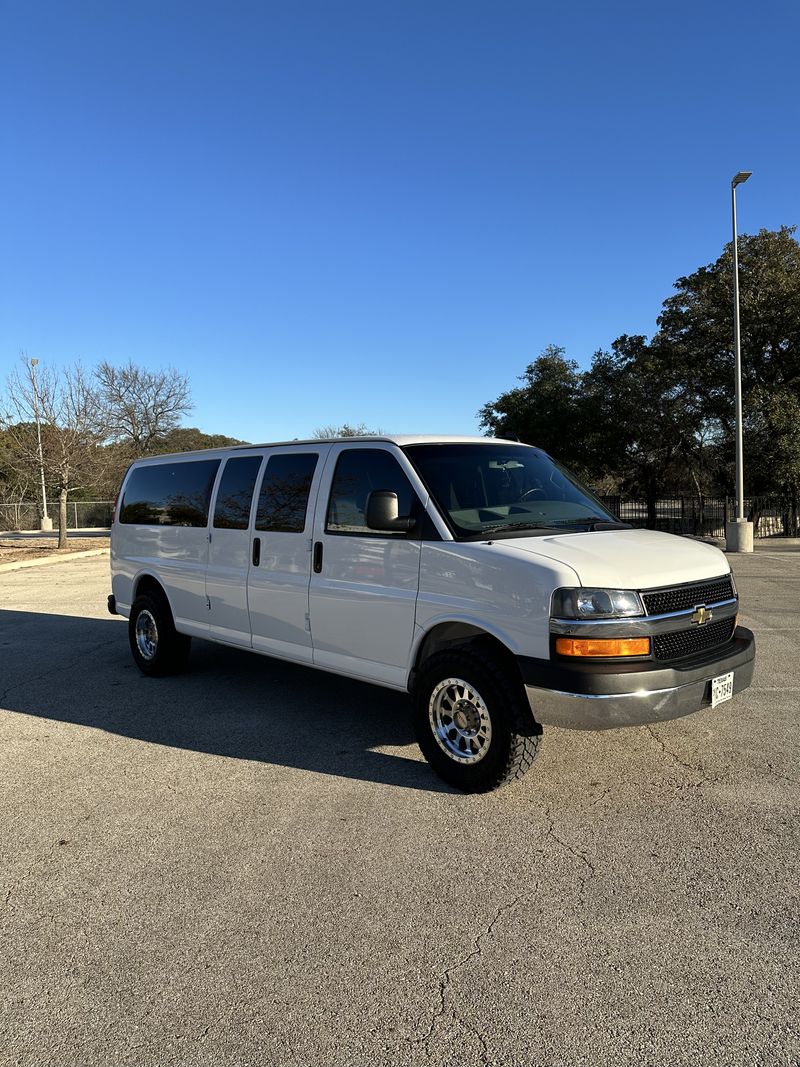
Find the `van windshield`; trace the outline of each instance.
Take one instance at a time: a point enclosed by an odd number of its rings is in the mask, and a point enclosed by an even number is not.
[[[528,445],[489,442],[481,443],[407,445],[404,450],[431,494],[456,537],[471,540],[500,536],[524,536],[527,530],[530,534],[624,527],[591,492],[545,453]]]

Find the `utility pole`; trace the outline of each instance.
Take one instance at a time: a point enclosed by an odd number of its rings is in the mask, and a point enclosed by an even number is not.
[[[32,387],[33,387],[34,410],[37,432],[38,457],[41,483],[42,505],[42,513],[39,528],[43,531],[50,531],[53,527],[52,519],[48,516],[42,444],[38,391],[35,368],[39,361],[35,358],[31,358],[30,362]]]

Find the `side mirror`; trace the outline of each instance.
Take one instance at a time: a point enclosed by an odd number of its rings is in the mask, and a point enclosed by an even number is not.
[[[394,491],[371,491],[367,497],[366,516],[366,524],[370,529],[385,532],[408,532],[415,526],[415,520],[410,517],[398,517],[398,496]]]

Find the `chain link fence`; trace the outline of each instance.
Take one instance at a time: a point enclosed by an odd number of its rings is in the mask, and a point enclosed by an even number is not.
[[[67,529],[104,528],[110,527],[113,501],[68,501],[67,506]],[[33,502],[0,503],[0,531],[35,531],[40,530],[41,505]],[[58,528],[59,508],[57,501],[48,504],[48,515],[53,521],[54,528]]]

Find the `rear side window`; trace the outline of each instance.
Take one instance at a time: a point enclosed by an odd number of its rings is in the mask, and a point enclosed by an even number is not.
[[[157,525],[170,525],[188,527],[205,527],[207,523],[211,491],[220,463],[219,459],[144,465],[134,468],[126,484],[120,511],[120,522],[124,524]]]
[[[366,524],[366,510],[368,494],[375,490],[394,491],[398,497],[398,511],[401,516],[416,515],[418,508],[418,499],[408,479],[396,459],[385,450],[373,449],[351,449],[342,453],[338,459],[330,495],[326,523],[326,532],[401,538],[407,537],[405,532],[391,533],[372,531]]]
[[[246,530],[249,525],[250,514],[257,476],[261,465],[261,456],[231,458],[225,464],[216,497],[213,524],[214,528],[223,529]]]
[[[318,459],[318,454],[291,453],[272,456],[269,460],[263,477],[256,520],[256,529],[260,531],[291,532],[302,532],[305,527],[307,508],[311,486]]]

